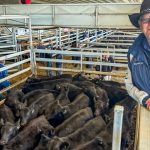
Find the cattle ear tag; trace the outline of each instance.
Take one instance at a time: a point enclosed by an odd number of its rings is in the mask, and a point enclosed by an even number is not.
[[[101,137],[98,137],[96,138],[99,145],[102,145],[103,143],[103,141]]]
[[[43,131],[38,127],[37,126],[37,131],[39,132]]]
[[[17,119],[19,120],[15,123],[17,127],[18,130],[21,126],[20,127],[21,121],[21,119]]]
[[[34,109],[30,112],[33,114],[34,113]]]

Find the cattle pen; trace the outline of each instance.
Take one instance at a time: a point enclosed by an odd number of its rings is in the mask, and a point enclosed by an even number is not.
[[[28,78],[33,77],[40,79],[48,77],[48,72],[52,70],[52,76],[56,76],[57,73],[64,74],[70,74],[74,76],[78,74],[82,74],[91,79],[103,78],[104,80],[117,82],[124,86],[124,78],[127,73],[127,54],[129,46],[131,46],[134,39],[139,35],[140,31],[132,28],[127,20],[126,16],[132,11],[132,6],[136,10],[140,3],[131,5],[125,4],[113,4],[110,6],[117,11],[119,15],[115,18],[118,22],[117,27],[115,22],[111,23],[105,20],[108,17],[113,18],[116,13],[112,12],[109,4],[99,4],[97,7],[94,3],[92,6],[84,4],[80,6],[76,4],[62,5],[40,5],[43,12],[42,14],[38,13],[38,5],[24,6],[21,5],[22,9],[19,13],[15,11],[21,6],[17,5],[0,5],[0,27],[0,60],[5,62],[5,67],[0,68],[0,72],[8,69],[8,76],[0,80],[1,83],[9,79],[11,85],[1,90],[0,93],[5,95],[7,98],[7,91],[20,88],[24,85]],[[140,150],[148,150],[149,148],[149,112],[144,108],[138,105],[136,112],[136,126],[134,135],[134,146],[129,149]],[[121,142],[121,133],[122,126],[123,108],[118,107],[115,111],[117,112],[115,117],[113,139],[112,150],[119,150]],[[48,44],[49,40],[53,46],[53,50],[37,48],[40,40],[46,48]],[[72,22],[67,21],[68,15],[76,17],[81,17],[79,21],[78,19],[71,20]],[[51,58],[41,57],[41,54],[45,55],[48,54],[52,56]],[[23,36],[16,33],[23,30],[26,32]],[[125,15],[125,24],[124,26],[120,20]],[[123,12],[117,9],[118,7],[123,7]],[[0,105],[4,104],[6,100],[1,100]],[[81,7],[85,11],[84,13],[80,12]],[[68,14],[67,11],[72,9],[72,13]],[[86,19],[84,23],[80,22],[83,18]],[[79,13],[75,13],[75,9],[79,9]],[[52,65],[50,66],[46,65],[49,61]],[[112,58],[112,61],[108,61],[108,57]],[[107,60],[102,58],[107,55]],[[41,17],[45,14],[45,18]],[[94,15],[94,19],[90,16]],[[87,20],[91,20],[90,24]],[[42,19],[39,21],[38,17]],[[100,16],[102,21],[99,20]],[[116,134],[117,130],[119,134]],[[114,140],[118,138],[120,140]]]

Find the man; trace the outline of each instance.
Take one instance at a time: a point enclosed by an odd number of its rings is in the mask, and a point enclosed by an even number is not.
[[[107,72],[111,72],[113,68],[112,66],[102,65],[103,66],[97,65],[96,64],[95,70],[98,71]],[[108,55],[109,54],[104,54],[106,55],[102,55],[102,62],[114,63],[114,61],[113,57]],[[105,80],[111,80],[111,76],[109,75],[101,75],[101,77]]]
[[[37,48],[38,49],[45,49],[46,48],[43,44],[42,40],[40,40],[38,45]],[[40,53],[40,58],[45,58],[45,53]]]
[[[62,62],[56,62],[56,68],[62,68]],[[62,71],[56,71],[56,77],[60,77],[62,75]],[[56,59],[62,59],[63,58],[61,54],[57,54],[56,57]],[[61,50],[60,46],[59,48],[58,46],[57,50]]]
[[[131,22],[135,27],[139,28],[142,32],[134,42],[132,46],[129,48],[128,55],[128,67],[129,67],[128,71],[128,75],[126,79],[125,78],[126,88],[130,96],[132,97],[138,102],[149,110],[150,110],[150,0],[144,0],[142,4],[140,9],[140,13],[129,15],[129,18]]]
[[[6,80],[0,83],[0,90],[1,90],[10,86],[10,82],[7,80]],[[0,79],[2,79],[8,76],[8,70],[3,70],[5,71],[0,72]],[[0,68],[4,67],[5,65],[5,60],[1,61],[0,62]],[[0,96],[0,100],[4,99],[5,98],[1,93]],[[9,92],[10,91],[7,91],[7,95]]]
[[[77,45],[76,41],[72,43],[71,47],[72,49],[70,50],[74,51],[78,51],[78,49],[73,49],[75,48],[80,48],[80,45],[77,46],[79,47],[76,47],[76,43]],[[80,57],[78,56],[72,56],[72,60],[74,60],[79,61],[80,59]],[[73,63],[74,67],[77,67],[79,65],[75,63],[74,65]]]
[[[53,41],[49,40],[49,44],[47,46],[48,51],[49,50],[53,50],[53,47],[52,42]],[[48,70],[47,72],[47,76],[51,77],[49,78],[52,79],[52,70]],[[48,54],[47,52],[45,55],[45,58],[50,58],[51,59],[52,58],[52,54],[50,53]],[[47,67],[52,67],[52,62],[50,61],[48,62],[47,63]]]
[[[47,49],[53,49],[53,45],[51,40],[49,40],[49,44],[47,45]]]

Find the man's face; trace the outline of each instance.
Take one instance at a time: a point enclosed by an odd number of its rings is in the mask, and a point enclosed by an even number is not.
[[[144,34],[149,42],[150,42],[150,13],[148,13],[144,15],[140,18],[140,23],[139,21],[140,25],[140,28],[141,30]]]

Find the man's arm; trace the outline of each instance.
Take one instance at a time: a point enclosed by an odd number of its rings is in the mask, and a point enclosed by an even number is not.
[[[132,81],[131,72],[129,68],[128,67],[128,72],[126,77],[125,80],[125,84],[128,94],[139,103],[144,106],[147,107],[148,103],[147,105],[147,101],[150,97],[145,91],[140,91],[137,87],[133,85]]]

